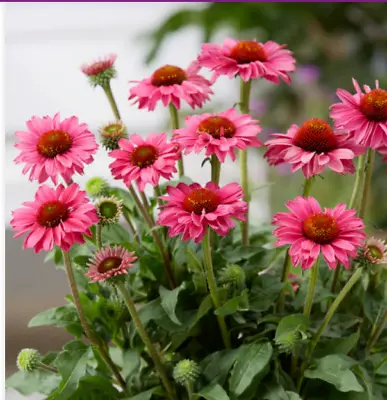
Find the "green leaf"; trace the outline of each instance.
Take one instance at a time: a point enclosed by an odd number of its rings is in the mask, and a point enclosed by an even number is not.
[[[239,311],[248,311],[249,309],[248,294],[248,290],[246,289],[240,294],[242,295],[236,296],[234,297],[225,302],[219,309],[215,310],[215,314],[225,316],[233,314]]]
[[[84,268],[86,268],[88,267],[87,264],[91,258],[91,256],[84,255],[81,255],[74,257],[73,262],[74,260],[74,263]]]
[[[75,393],[71,396],[71,400],[101,400],[99,399],[108,400],[117,400],[120,394],[117,389],[113,386],[112,381],[104,377],[100,376],[84,376],[79,382],[79,386]]]
[[[330,383],[336,387],[338,391],[345,392],[353,391],[358,392],[364,392],[363,388],[359,383],[354,373],[349,369],[356,363],[351,359],[349,357],[333,354],[334,355],[329,355],[320,359],[316,360],[316,366],[305,371],[305,377],[312,379],[319,379]]]
[[[57,390],[49,396],[46,400],[60,400],[71,399],[73,394],[75,393],[79,386],[79,381],[86,373],[86,369],[90,352],[90,347],[85,345],[79,341],[73,341],[64,346],[65,350],[60,353],[57,358],[55,363],[62,378],[62,380]]]
[[[67,306],[56,307],[42,312],[38,314],[29,321],[28,327],[36,327],[40,326],[53,325],[59,327],[65,327],[70,324],[79,323],[79,318],[76,309],[71,305],[65,305]]]
[[[102,230],[102,237],[104,242],[117,243],[122,243],[129,242],[131,241],[131,237],[129,233],[122,225],[118,224],[112,224]]]
[[[214,381],[220,383],[222,386],[225,381],[229,371],[235,362],[239,353],[242,348],[240,348],[232,350],[225,350],[213,353],[208,356],[202,361],[200,365],[204,375],[208,381],[212,382]]]
[[[226,392],[220,385],[215,382],[214,382],[204,388],[197,394],[198,398],[203,398],[207,400],[229,400],[229,397]]]
[[[229,382],[231,392],[237,396],[239,396],[243,394],[255,380],[256,376],[262,379],[267,372],[266,368],[268,367],[272,356],[272,346],[268,343],[255,343],[242,347],[233,368]]]
[[[160,391],[160,386],[156,386],[158,387],[155,387],[146,391],[140,393],[134,396],[128,397],[122,400],[150,400],[155,391]]]
[[[294,392],[286,391],[286,392],[288,396],[289,400],[302,400],[302,399],[298,394]]]
[[[138,370],[141,360],[140,356],[137,350],[135,349],[128,349],[130,350],[126,350],[123,354],[123,367],[122,374],[126,381],[127,379],[131,377],[134,371]]]
[[[161,305],[164,310],[170,319],[177,325],[182,325],[176,315],[176,306],[178,301],[178,297],[180,292],[186,288],[182,285],[172,290],[169,290],[160,285],[159,291],[161,299]]]
[[[285,351],[292,349],[295,344],[301,339],[305,337],[309,326],[309,318],[301,314],[293,314],[295,315],[290,315],[283,318],[278,325],[276,330],[275,339],[276,344]]]
[[[355,333],[346,338],[337,338],[331,339],[326,342],[322,344],[316,349],[314,353],[316,357],[322,357],[326,355],[333,354],[343,354],[347,355],[356,345],[358,341],[360,336],[360,332],[356,331]]]

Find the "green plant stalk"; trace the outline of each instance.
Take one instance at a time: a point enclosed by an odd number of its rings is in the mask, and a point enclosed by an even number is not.
[[[304,372],[309,362],[311,356],[315,348],[318,343],[320,338],[330,321],[337,309],[348,293],[361,277],[363,272],[363,268],[358,268],[340,292],[328,310],[323,321],[320,326],[313,340],[307,350],[305,358],[300,370],[300,375],[297,387],[299,393],[300,391],[304,377]]]
[[[387,311],[385,311],[381,320],[378,327],[375,329],[373,335],[371,334],[367,344],[366,347],[366,352],[369,353],[375,345],[377,342],[387,323]]]
[[[154,216],[151,214],[150,209],[150,204],[145,193],[140,191],[140,195],[143,205],[147,212],[151,220],[153,225],[155,225],[155,223]]]
[[[193,386],[191,381],[189,381],[185,383],[185,387],[187,391],[188,396],[188,400],[194,400],[193,390]]]
[[[132,222],[130,216],[129,211],[124,205],[123,214],[123,215],[127,223],[128,223],[129,229],[132,235],[136,238],[136,230]]]
[[[313,302],[315,290],[318,278],[319,266],[319,262],[320,258],[318,258],[315,263],[312,267],[310,271],[310,276],[308,286],[308,290],[305,302],[303,314],[307,317],[309,317],[311,313]]]
[[[352,193],[349,205],[349,209],[356,208],[357,203],[360,196],[360,192],[362,187],[363,182],[365,173],[365,164],[366,158],[364,154],[360,156],[359,155],[358,160],[355,182]],[[337,288],[340,281],[341,271],[342,265],[338,264],[335,270],[332,282],[331,289],[331,293],[335,293]]]
[[[138,313],[135,305],[130,295],[123,282],[116,282],[117,287],[125,302],[134,323],[136,327],[137,331],[148,351],[151,357],[157,371],[160,377],[164,387],[168,395],[168,398],[172,400],[176,399],[174,392],[173,387],[170,382],[163,364],[156,349],[153,344],[144,327],[142,323]]]
[[[216,184],[219,185],[220,178],[221,164],[219,160],[215,154],[214,153],[211,157],[211,181]]]
[[[102,245],[102,225],[98,223],[96,226],[96,241],[97,249],[101,249]]]
[[[372,175],[374,166],[375,154],[375,150],[371,149],[368,149],[367,154],[367,161],[365,178],[362,197],[361,204],[359,212],[359,216],[360,218],[364,218],[366,210],[367,204],[368,199],[371,186]]]
[[[244,198],[249,208],[250,198],[249,187],[248,164],[248,158],[247,149],[239,151],[240,164],[241,182],[241,186],[244,194]],[[249,114],[249,108],[252,80],[249,80],[245,83],[241,78],[240,83],[240,101],[239,106],[241,113],[245,114]],[[242,241],[244,245],[248,245],[249,241],[249,214],[247,211],[246,217],[246,221],[241,223],[242,235]]]
[[[154,194],[157,199],[157,201],[160,208],[164,203],[164,201],[160,198],[162,195],[161,189],[160,189],[159,185],[156,185],[154,188]]]
[[[204,263],[206,268],[207,276],[207,281],[210,293],[215,309],[219,309],[221,305],[216,284],[213,266],[212,260],[210,239],[211,237],[211,232],[208,227],[203,240],[203,247]],[[221,333],[224,344],[227,350],[231,348],[231,343],[229,334],[224,317],[220,315],[217,315],[217,318]]]
[[[283,284],[283,287],[280,294],[278,304],[278,310],[281,314],[284,310],[285,305],[286,287],[286,282],[287,284],[289,273],[290,275],[292,265],[291,260],[289,253],[289,249],[288,249],[285,256],[283,268],[282,273],[282,278],[281,280]],[[308,197],[310,193],[312,184],[312,179],[314,178],[308,178],[310,179],[305,179],[302,196],[304,197]]]
[[[117,104],[115,100],[111,89],[110,82],[106,85],[102,86],[110,105],[116,120],[121,120],[121,117],[118,109]]]
[[[169,106],[171,125],[173,130],[178,129],[179,129],[179,120],[178,111],[175,106],[171,103],[170,102]],[[185,176],[184,175],[184,165],[183,156],[181,153],[181,157],[178,161],[178,167],[179,177]]]
[[[105,349],[101,342],[96,338],[91,329],[88,323],[85,315],[82,308],[81,304],[78,290],[75,278],[72,267],[71,260],[69,252],[63,251],[63,256],[65,268],[70,288],[80,321],[86,336],[90,341],[94,347],[113,374],[118,382],[123,391],[126,393],[127,391],[125,380],[122,377],[117,367],[111,359],[108,353]]]
[[[57,374],[58,374],[58,370],[55,368],[45,364],[41,362],[38,364],[38,368],[42,369],[43,370]]]
[[[159,249],[163,259],[164,265],[165,270],[168,281],[171,288],[176,288],[176,283],[173,272],[171,267],[171,263],[169,255],[163,244],[163,243],[158,233],[154,228],[155,226],[151,218],[147,209],[143,205],[136,192],[132,186],[130,186],[129,191],[133,198],[136,204],[138,211],[143,215],[144,219],[150,230],[154,240]]]

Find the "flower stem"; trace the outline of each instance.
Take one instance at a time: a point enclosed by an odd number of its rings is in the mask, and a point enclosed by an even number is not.
[[[239,154],[240,160],[241,186],[244,194],[244,198],[249,208],[250,198],[249,187],[248,164],[248,158],[247,149],[245,150],[240,150]],[[239,106],[241,113],[245,114],[249,114],[249,108],[251,88],[252,81],[250,80],[244,82],[241,78],[240,83],[240,101]],[[242,241],[244,245],[248,245],[249,241],[249,214],[247,213],[246,217],[246,221],[241,223],[242,231]]]
[[[117,282],[117,288],[122,296],[125,302],[134,323],[136,327],[138,333],[146,347],[152,359],[156,369],[166,390],[169,399],[174,400],[175,396],[172,386],[168,378],[165,368],[160,359],[159,355],[146,331],[142,323],[133,301],[130,295],[123,282]]]
[[[69,252],[63,251],[63,256],[66,273],[76,309],[78,313],[80,321],[86,336],[90,341],[93,345],[95,349],[100,355],[102,359],[110,369],[113,374],[124,392],[127,392],[126,384],[119,371],[117,367],[113,362],[102,344],[99,339],[95,337],[86,319],[86,317],[83,311],[75,278],[73,271]]]
[[[45,364],[41,362],[38,364],[38,368],[42,369],[43,370],[57,374],[58,374],[58,370],[55,368]]]
[[[298,383],[298,392],[300,392],[304,377],[304,371],[308,364],[313,351],[318,343],[320,338],[330,321],[338,307],[348,293],[361,277],[363,271],[362,267],[356,270],[356,271],[348,281],[336,298],[328,310],[323,321],[320,326],[311,344],[308,348],[304,361],[301,367],[299,380]]]
[[[115,116],[116,120],[121,120],[121,117],[118,109],[117,104],[115,100],[111,89],[110,82],[105,85],[102,86],[113,112],[114,116]]]
[[[173,130],[178,129],[179,129],[179,122],[178,111],[175,106],[171,103],[170,102],[169,106],[171,125]],[[184,175],[184,167],[183,156],[181,153],[181,157],[178,161],[178,165],[179,177],[185,176]]]
[[[373,335],[371,334],[369,338],[368,342],[366,346],[366,352],[369,353],[375,345],[377,342],[387,323],[387,311],[385,311],[381,320],[378,327],[375,329]]]
[[[135,238],[136,236],[136,230],[130,218],[129,211],[124,205],[123,215],[127,223],[128,223],[129,229],[131,233]]]
[[[204,261],[206,269],[207,275],[207,281],[210,293],[215,309],[215,310],[220,308],[220,301],[216,284],[213,266],[212,260],[210,240],[211,233],[208,227],[203,240],[203,247]],[[220,315],[217,315],[217,318],[221,333],[224,344],[227,350],[231,348],[230,336],[229,335],[224,317]]]
[[[155,225],[155,221],[153,216],[150,211],[150,205],[146,195],[145,192],[140,192],[140,196],[144,207],[146,209],[151,220],[153,225]]]
[[[216,184],[219,185],[220,177],[221,165],[219,160],[215,154],[211,156],[211,181]]]
[[[318,278],[318,275],[319,257],[312,267],[310,272],[310,276],[308,286],[308,290],[305,302],[303,314],[307,317],[309,317],[312,309],[313,302],[315,290]]]
[[[129,189],[129,190],[135,202],[139,212],[143,215],[144,219],[150,230],[154,240],[159,249],[162,256],[167,277],[169,284],[171,288],[176,288],[176,283],[172,269],[169,255],[165,248],[161,239],[156,230],[148,211],[143,205],[132,185]]]
[[[96,241],[97,249],[100,249],[102,246],[102,225],[98,223],[96,226]]]
[[[278,306],[278,311],[282,313],[284,311],[285,301],[286,284],[288,280],[288,277],[290,273],[292,265],[291,260],[289,253],[289,249],[288,248],[285,258],[283,267],[282,278],[281,280],[283,284],[283,287],[280,294]],[[304,183],[302,196],[304,197],[308,197],[310,193],[313,180],[312,179],[314,178],[306,178]]]
[[[189,381],[185,383],[185,387],[187,391],[188,396],[188,400],[192,400],[194,399],[193,394],[193,386],[191,381]]]
[[[367,202],[371,185],[371,182],[374,164],[375,156],[375,150],[374,150],[370,148],[367,152],[367,159],[366,172],[362,198],[359,212],[359,216],[360,218],[364,218],[366,210]]]

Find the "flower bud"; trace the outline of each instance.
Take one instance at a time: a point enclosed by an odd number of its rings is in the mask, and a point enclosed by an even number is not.
[[[372,267],[379,264],[387,264],[387,246],[385,241],[371,237],[365,243],[363,247],[359,250],[357,260],[363,265],[367,267]]]
[[[27,372],[31,372],[38,368],[41,358],[41,356],[38,350],[34,349],[22,349],[18,355],[17,360],[17,366],[19,370]]]
[[[221,270],[220,273],[219,280],[221,284],[235,288],[242,289],[245,287],[245,274],[244,269],[237,265],[229,265]]]
[[[116,54],[110,54],[110,55],[82,66],[81,69],[84,74],[88,76],[90,84],[94,87],[99,86],[106,88],[110,84],[110,80],[116,76],[116,71],[114,65],[116,58]]]
[[[100,219],[99,223],[102,225],[107,225],[117,223],[119,219],[122,214],[123,204],[122,200],[117,199],[114,195],[109,197],[104,197],[97,201],[95,205],[97,212],[97,214]]]
[[[110,123],[103,126],[99,129],[102,144],[105,149],[110,150],[114,150],[119,149],[118,143],[120,139],[128,137],[125,125],[120,121],[116,121],[118,122]]]
[[[174,368],[173,373],[174,378],[177,383],[183,385],[188,383],[192,383],[196,381],[200,374],[200,369],[196,362],[188,359],[184,359],[177,364]]]
[[[305,333],[300,331],[293,331],[295,332],[290,332],[287,336],[283,335],[275,339],[275,342],[277,346],[280,353],[291,353],[295,346],[297,344],[302,341],[306,339],[307,337]]]
[[[94,177],[90,179],[89,179],[86,184],[86,191],[89,197],[94,198],[94,199],[99,197],[108,195],[108,191],[109,187],[107,181],[102,178],[98,177]]]

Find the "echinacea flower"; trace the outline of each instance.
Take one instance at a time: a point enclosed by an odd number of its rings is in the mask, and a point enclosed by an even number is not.
[[[223,162],[228,154],[234,162],[236,158],[235,153],[235,149],[239,149],[244,150],[248,147],[258,147],[263,144],[257,139],[257,134],[262,130],[257,121],[249,115],[245,114],[239,114],[233,107],[226,111],[219,113],[198,115],[187,117],[185,121],[186,127],[179,129],[173,131],[174,136],[172,140],[180,145],[186,155],[193,152],[198,153],[206,148],[205,156],[209,156],[215,154],[220,161]]]
[[[122,214],[123,206],[123,201],[118,199],[114,196],[110,196],[108,197],[103,197],[98,200],[95,205],[99,219],[99,223],[102,225],[108,225],[113,224],[118,222]]]
[[[364,89],[365,93],[363,93],[357,81],[352,79],[356,92],[354,95],[343,89],[337,89],[337,95],[341,101],[341,103],[332,104],[330,116],[335,122],[335,126],[340,129],[345,129],[350,133],[356,143],[375,149],[380,146],[387,145],[387,91],[379,88],[379,82],[376,80],[376,88],[371,90],[370,86],[364,85]]]
[[[11,224],[14,230],[18,231],[14,237],[18,237],[29,231],[24,243],[24,248],[34,248],[36,254],[43,250],[48,251],[52,249],[56,245],[67,252],[74,243],[85,243],[83,235],[91,236],[90,226],[98,222],[97,214],[94,206],[90,203],[86,197],[86,192],[80,190],[77,184],[73,183],[67,187],[61,184],[55,188],[51,188],[46,185],[40,186],[37,191],[33,202],[27,202],[23,203],[24,207],[16,210],[12,212],[13,216]]]
[[[330,269],[335,269],[338,262],[343,264],[346,268],[350,267],[349,257],[356,257],[358,248],[362,243],[365,237],[363,220],[355,216],[356,210],[352,209],[346,210],[345,204],[339,204],[332,209],[326,208],[322,210],[317,200],[312,197],[297,197],[293,200],[285,203],[290,212],[281,212],[274,215],[273,224],[278,226],[273,233],[278,239],[275,246],[290,245],[289,254],[294,266],[301,264],[302,269],[311,269],[321,252]]]
[[[197,183],[189,185],[180,182],[176,187],[167,186],[167,195],[160,197],[168,203],[163,206],[159,215],[158,224],[169,227],[169,236],[172,237],[182,234],[182,240],[185,241],[192,239],[197,243],[202,240],[208,227],[212,228],[218,235],[225,236],[231,228],[235,226],[234,218],[245,222],[247,210],[247,206],[246,202],[242,200],[243,194],[241,187],[235,183],[231,183],[226,185],[221,188],[217,185],[210,182],[204,187]]]
[[[287,83],[291,81],[289,73],[295,71],[295,60],[292,56],[292,52],[284,49],[287,45],[280,45],[272,41],[269,41],[263,44],[254,40],[248,41],[239,41],[230,38],[225,39],[222,46],[214,44],[203,44],[201,48],[201,53],[198,58],[200,65],[213,71],[212,82],[222,75],[226,75],[231,78],[238,75],[246,82],[251,79],[263,78],[276,84],[280,84],[280,79]]]
[[[169,180],[173,174],[177,171],[175,166],[176,162],[180,155],[175,145],[167,142],[167,135],[163,133],[161,134],[150,134],[145,139],[137,134],[133,134],[129,139],[122,139],[118,142],[120,148],[109,153],[110,156],[116,159],[110,166],[112,174],[115,179],[123,179],[124,183],[129,187],[135,180],[140,191],[144,191],[145,187],[148,183],[154,187],[157,186],[161,177]]]
[[[115,54],[110,54],[97,60],[91,62],[87,64],[82,65],[81,69],[84,74],[88,76],[91,86],[99,86],[105,87],[110,84],[110,80],[116,76],[116,71],[114,65],[117,55]]]
[[[363,256],[369,263],[374,264],[387,264],[387,246],[385,241],[372,237],[365,242],[363,249]]]
[[[300,127],[294,124],[289,129],[287,134],[272,134],[273,139],[264,142],[268,149],[264,156],[268,161],[270,165],[277,165],[285,163],[291,164],[292,172],[294,172],[301,168],[306,178],[322,173],[325,168],[329,168],[334,171],[341,174],[354,173],[355,169],[352,159],[358,155],[364,153],[365,149],[358,145],[348,138],[348,134],[341,132],[335,132],[326,121],[315,118],[307,121]]]
[[[73,116],[62,121],[58,112],[53,118],[46,116],[42,118],[34,116],[26,124],[29,131],[19,131],[14,134],[21,140],[14,146],[22,151],[20,155],[14,160],[16,164],[24,163],[23,174],[30,172],[29,177],[30,180],[38,180],[39,183],[44,183],[49,177],[56,185],[58,176],[62,176],[65,181],[69,182],[75,173],[83,174],[84,164],[90,164],[93,160],[93,155],[98,149],[94,136],[88,129],[86,124],[78,122],[78,118]]]
[[[115,150],[119,148],[118,143],[120,139],[128,137],[125,125],[120,121],[116,121],[103,126],[99,130],[100,136],[103,147],[108,150]]]
[[[129,252],[124,246],[116,246],[112,247],[108,246],[98,251],[97,251],[88,264],[89,269],[85,276],[89,277],[94,282],[104,281],[111,278],[120,276],[128,273],[128,269],[132,267],[137,258],[134,254],[134,252]]]
[[[197,62],[193,62],[186,70],[174,65],[165,65],[156,70],[151,77],[138,81],[132,81],[138,83],[136,86],[130,89],[129,100],[135,99],[135,104],[138,103],[139,109],[145,108],[152,112],[155,108],[157,103],[161,100],[165,107],[172,103],[176,109],[180,109],[182,99],[194,110],[196,106],[200,108],[203,106],[204,102],[210,99],[210,95],[213,93],[210,87],[211,83],[202,76],[198,74],[200,68]]]

